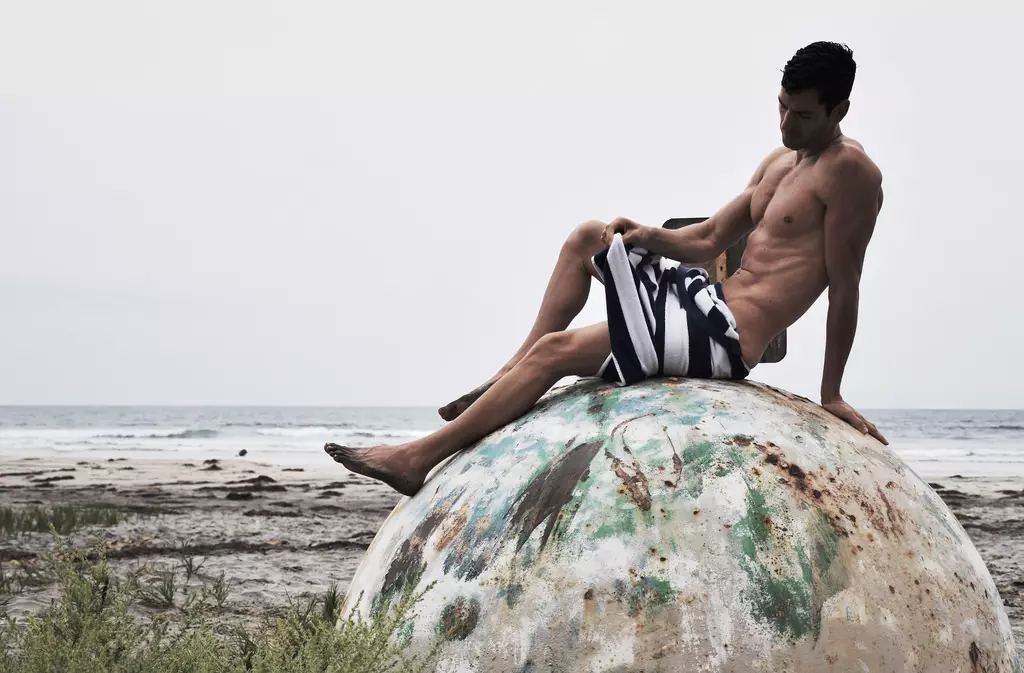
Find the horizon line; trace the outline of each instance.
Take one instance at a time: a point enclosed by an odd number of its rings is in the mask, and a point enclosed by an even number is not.
[[[332,404],[289,404],[193,403],[153,404],[97,403],[18,403],[14,404],[0,403],[0,409],[37,408],[41,409],[52,408],[122,408],[153,409],[159,408],[190,409],[210,408],[229,409],[346,409],[436,409],[435,405],[426,405],[406,404],[402,405]],[[864,411],[999,411],[1024,412],[1024,408],[1014,407],[998,407],[980,406],[966,407],[958,406],[942,407],[920,406],[901,406],[885,407],[863,406],[857,408]]]

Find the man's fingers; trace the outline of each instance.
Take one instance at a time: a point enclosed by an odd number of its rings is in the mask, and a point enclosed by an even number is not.
[[[843,420],[863,434],[868,434],[884,444],[888,446],[888,441],[872,422],[868,421],[863,415],[850,406],[845,404],[839,405],[831,405],[824,405],[829,412]]]
[[[848,407],[841,410],[840,417],[857,430],[863,434],[869,433],[869,429],[865,420],[857,411],[849,407]]]
[[[883,444],[888,445],[888,441],[877,428],[874,424],[869,421],[866,421],[868,425],[870,434],[875,438],[882,442]]]

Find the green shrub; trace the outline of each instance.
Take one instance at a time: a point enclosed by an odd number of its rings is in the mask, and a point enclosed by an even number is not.
[[[50,507],[33,506],[19,507],[0,506],[0,535],[8,537],[27,532],[47,532],[53,527],[58,533],[63,535],[83,527],[93,525],[109,526],[116,525],[125,515],[112,505],[58,505]]]
[[[15,673],[52,673],[60,670],[81,673],[364,673],[409,673],[427,671],[443,639],[439,637],[430,652],[422,656],[409,656],[395,633],[412,619],[412,609],[430,587],[415,595],[408,589],[387,613],[370,623],[352,615],[336,624],[341,601],[336,585],[320,596],[300,604],[292,603],[286,616],[269,622],[253,634],[239,625],[218,628],[209,615],[217,601],[187,600],[177,609],[166,605],[171,586],[162,587],[160,600],[170,610],[148,620],[135,615],[129,609],[141,589],[136,577],[121,581],[109,570],[102,545],[91,550],[72,550],[57,536],[57,550],[48,559],[61,593],[49,606],[20,625],[9,619],[0,622],[0,671]],[[199,597],[213,593],[205,586],[197,589]],[[210,611],[198,610],[197,605],[209,605]]]

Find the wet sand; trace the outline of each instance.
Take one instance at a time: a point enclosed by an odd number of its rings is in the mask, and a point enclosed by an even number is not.
[[[79,530],[69,536],[78,545],[102,535],[109,545],[108,557],[115,570],[129,571],[142,565],[170,569],[188,555],[206,559],[197,577],[208,580],[223,575],[233,588],[223,618],[250,620],[279,611],[288,601],[307,593],[321,593],[335,582],[344,593],[370,541],[401,496],[384,485],[351,473],[326,459],[322,468],[286,468],[241,460],[196,462],[157,460],[68,461],[25,459],[4,462],[0,470],[0,505],[107,504],[125,512],[128,518],[114,525]],[[1024,652],[1024,478],[995,479],[952,476],[928,480],[964,526],[993,575],[1013,625],[1018,651]],[[18,563],[33,563],[54,547],[51,534],[31,533],[0,539],[0,562],[9,568]],[[44,606],[56,594],[53,586],[42,585],[14,595],[5,609],[13,617],[22,617]]]

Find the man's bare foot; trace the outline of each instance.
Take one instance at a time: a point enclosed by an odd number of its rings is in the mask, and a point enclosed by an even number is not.
[[[397,471],[393,466],[389,465],[387,453],[393,451],[395,447],[387,446],[353,448],[339,445],[334,443],[326,443],[324,449],[334,460],[353,472],[381,481],[406,496],[413,496],[422,486],[425,478],[421,475],[407,476]]]
[[[498,379],[496,378],[483,384],[472,391],[456,399],[438,410],[438,412],[442,419],[446,421],[452,421],[464,412],[468,407],[488,390]]]

